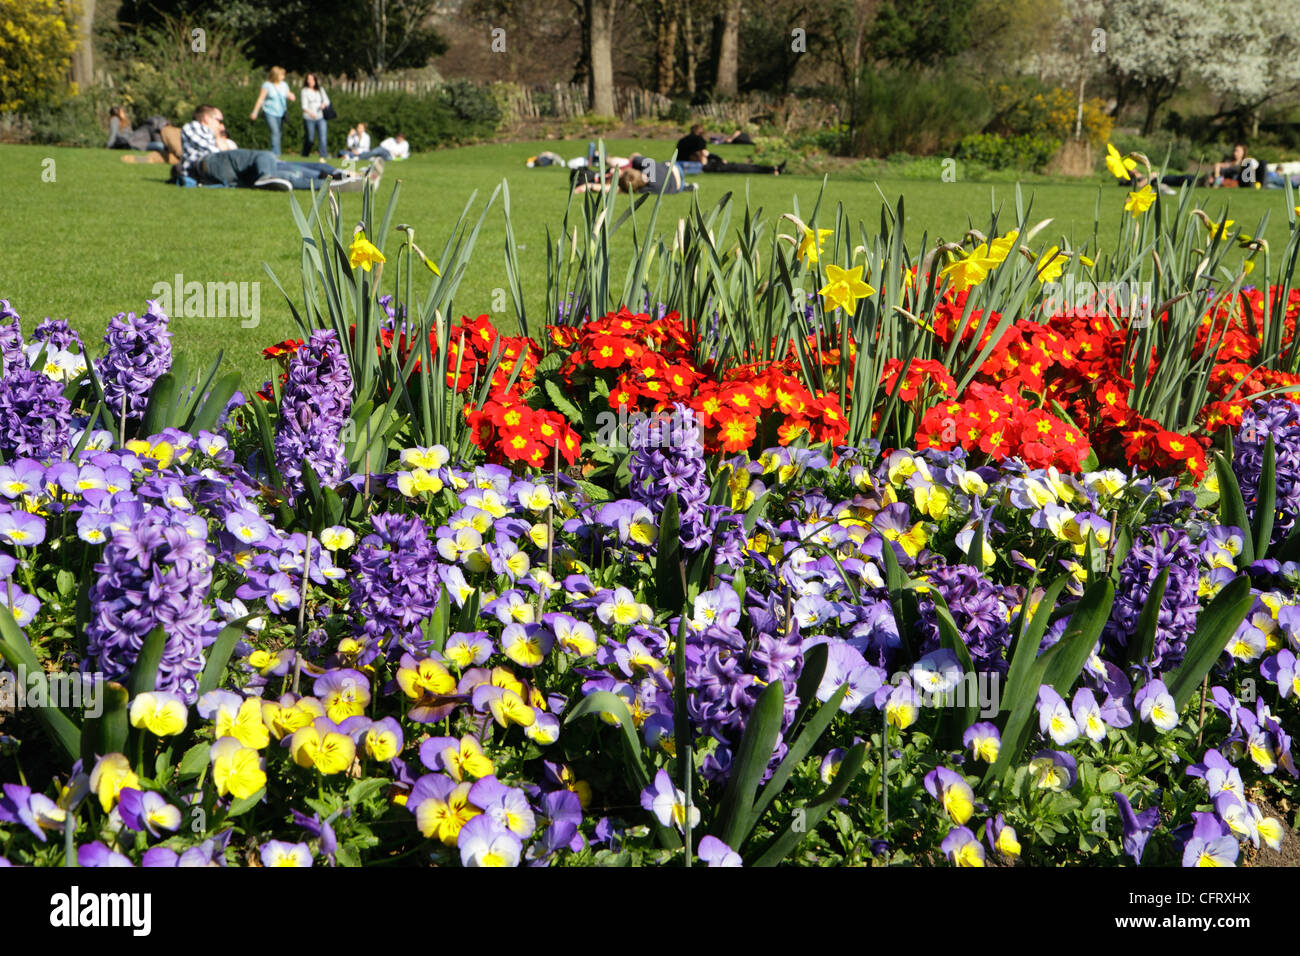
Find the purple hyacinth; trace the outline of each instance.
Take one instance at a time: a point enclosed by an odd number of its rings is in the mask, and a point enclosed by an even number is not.
[[[712,622],[699,631],[688,630],[685,652],[688,714],[698,733],[713,737],[723,744],[705,762],[700,772],[710,780],[724,780],[730,772],[731,760],[758,697],[773,681],[782,681],[785,696],[781,733],[789,729],[800,703],[795,691],[803,665],[802,640],[795,625],[786,633],[758,633],[751,648],[733,624],[739,620],[739,601],[731,587],[724,585],[696,598],[697,615],[705,607],[713,607],[716,612]],[[763,776],[766,780],[789,750],[782,735]]]
[[[1279,398],[1260,402],[1243,412],[1241,425],[1234,437],[1233,468],[1252,521],[1256,510],[1263,459],[1269,437],[1274,440],[1276,468],[1276,515],[1271,538],[1273,544],[1280,542],[1295,526],[1300,514],[1300,406],[1289,400]]]
[[[379,655],[379,642],[384,642],[383,651],[395,656],[403,650],[417,653],[428,643],[423,639],[422,622],[433,615],[441,590],[438,552],[429,539],[428,528],[418,516],[395,513],[374,515],[372,522],[375,533],[364,538],[353,558],[352,598],[356,634],[371,642],[362,664]]]
[[[1009,607],[1017,603],[1006,589],[992,581],[971,565],[958,564],[936,567],[928,572],[929,581],[946,603],[971,655],[973,665],[977,671],[994,671],[1005,674],[1009,666],[1005,653],[1010,641]],[[920,626],[923,635],[922,654],[940,648],[938,618],[934,603],[922,599]]]
[[[284,386],[275,442],[275,462],[293,498],[303,491],[303,462],[309,464],[323,486],[335,486],[346,476],[348,463],[340,434],[351,412],[352,375],[336,334],[330,330],[316,330],[306,345],[296,351],[290,361],[287,381]]]
[[[657,516],[662,514],[669,494],[678,494],[679,538],[684,551],[698,551],[709,543],[711,524],[707,503],[711,492],[699,429],[692,409],[682,404],[676,404],[672,416],[661,416],[639,421],[632,428],[629,442],[632,452],[629,463],[631,497],[649,508]]]
[[[12,309],[8,300],[0,299],[0,374],[5,374],[15,362],[19,367],[26,366],[23,337],[18,313]]]
[[[205,603],[212,581],[213,558],[203,537],[192,534],[195,518],[158,506],[137,517],[125,528],[116,531],[104,549],[103,560],[94,566],[97,577],[90,591],[91,620],[87,623],[88,657],[82,669],[101,671],[109,680],[120,680],[130,672],[150,631],[161,625],[167,638],[156,682],[157,689],[178,693],[188,704],[197,700],[198,678],[204,663],[203,649],[219,628]]]
[[[7,365],[0,383],[0,450],[5,458],[30,457],[44,460],[59,456],[69,447],[71,404],[63,395],[63,385],[40,372],[27,367],[24,360],[15,365]]]
[[[96,365],[97,375],[102,383],[107,405],[114,415],[120,415],[125,404],[126,419],[130,421],[142,420],[147,407],[150,393],[157,380],[172,367],[171,337],[168,327],[169,320],[155,301],[149,299],[147,312],[137,316],[134,312],[120,313],[110,321],[104,338],[108,352]]]
[[[1169,576],[1160,608],[1151,658],[1137,666],[1149,678],[1157,677],[1178,666],[1182,661],[1187,640],[1195,629],[1198,613],[1199,557],[1186,531],[1168,525],[1153,525],[1137,531],[1135,541],[1122,562],[1114,605],[1103,635],[1103,642],[1121,660],[1136,632],[1138,621],[1152,587],[1164,569],[1169,567]]]
[[[33,332],[31,337],[33,342],[42,342],[47,344],[48,348],[66,351],[76,351],[84,354],[85,350],[82,340],[77,332],[71,328],[67,320],[46,318]]]

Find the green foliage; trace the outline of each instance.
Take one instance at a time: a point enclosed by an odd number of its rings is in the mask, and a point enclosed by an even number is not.
[[[77,14],[76,5],[62,3],[57,0],[0,0],[0,112],[22,112],[43,105],[56,105],[69,90],[66,77],[77,42],[75,24]]]
[[[876,72],[864,69],[859,83],[855,113],[855,127],[848,151],[854,155],[886,156],[893,153],[927,154],[950,148],[964,136],[982,129],[989,116],[988,102],[982,90],[958,76],[899,70]]]
[[[1003,136],[985,133],[967,135],[957,145],[954,152],[956,158],[981,164],[993,169],[1013,168],[1023,170],[1037,171],[1042,169],[1061,145],[1059,140],[1037,135]]]

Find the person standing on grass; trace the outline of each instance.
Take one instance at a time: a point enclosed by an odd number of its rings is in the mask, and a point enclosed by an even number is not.
[[[302,150],[303,157],[309,155],[313,142],[316,143],[320,157],[324,159],[328,159],[327,138],[327,122],[323,115],[325,107],[330,103],[328,97],[320,87],[318,77],[310,72],[304,80],[304,85],[301,92],[301,104],[304,126],[304,140]]]
[[[297,100],[285,81],[285,70],[276,65],[269,72],[267,81],[262,84],[257,101],[250,115],[250,119],[256,120],[259,109],[263,114],[271,134],[271,151],[278,157],[281,152],[281,139],[283,122],[287,109],[287,102]]]

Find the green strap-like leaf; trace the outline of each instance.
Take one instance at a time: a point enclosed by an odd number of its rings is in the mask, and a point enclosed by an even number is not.
[[[0,604],[0,656],[19,680],[25,680],[29,686],[33,681],[42,682],[47,706],[33,709],[51,739],[64,753],[70,765],[81,753],[81,730],[60,708],[50,705],[52,698],[44,670],[9,608]]]
[[[127,686],[132,698],[142,693],[154,691],[158,672],[166,644],[166,633],[160,624],[148,634],[128,678]]]
[[[817,798],[806,805],[801,816],[797,817],[752,860],[750,866],[763,867],[776,866],[798,847],[817,826],[842,795],[859,772],[864,762],[866,746],[864,742],[857,744],[848,750],[831,785]]]
[[[210,691],[218,688],[228,663],[238,642],[244,633],[246,622],[252,619],[255,615],[248,615],[230,623],[219,632],[212,645],[207,649],[205,665],[199,679],[198,694],[202,696]]]
[[[1150,659],[1154,647],[1159,621],[1160,607],[1164,597],[1171,568],[1167,565],[1161,572],[1151,589],[1139,618],[1135,634],[1131,637],[1128,649],[1128,662],[1131,666],[1143,663]]]
[[[1179,711],[1189,701],[1206,675],[1222,653],[1254,602],[1248,576],[1241,575],[1223,589],[1201,613],[1194,634],[1188,639],[1182,664],[1166,678],[1166,684]]]
[[[1241,530],[1243,537],[1243,551],[1239,558],[1238,567],[1242,569],[1255,561],[1254,541],[1251,532],[1251,525],[1239,484],[1229,463],[1221,452],[1215,452],[1215,470],[1219,485],[1220,503],[1220,520],[1223,525],[1236,527]]]
[[[752,826],[753,801],[760,781],[771,759],[780,738],[785,695],[783,683],[778,680],[768,685],[760,695],[746,723],[745,730],[733,761],[718,815],[721,827],[717,835],[735,851],[742,845]]]
[[[1087,589],[1073,613],[1058,645],[1061,651],[1050,661],[1043,679],[1063,696],[1068,695],[1091,654],[1109,617],[1114,600],[1114,584],[1107,578],[1099,581]]]
[[[850,687],[844,683],[819,707],[789,749],[779,766],[760,793],[753,807],[750,826],[756,825],[769,805],[780,793],[794,771],[812,749],[835,717]]]
[[[1259,481],[1254,520],[1252,526],[1255,555],[1262,558],[1268,553],[1276,515],[1276,454],[1274,438],[1268,435]]]

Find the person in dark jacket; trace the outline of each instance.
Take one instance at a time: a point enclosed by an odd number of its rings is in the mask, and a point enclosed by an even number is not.
[[[106,148],[112,149],[149,150],[163,152],[165,148],[161,138],[161,129],[169,123],[164,117],[158,116],[151,117],[139,128],[134,129],[123,107],[117,106],[110,109],[110,127]]]
[[[709,143],[703,138],[703,127],[697,124],[692,126],[690,132],[679,140],[677,146],[677,160],[686,174],[707,173],[720,173],[770,175],[778,175],[784,171],[785,162],[777,166],[726,162],[708,149]]]

